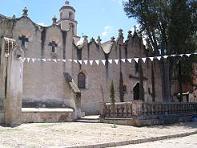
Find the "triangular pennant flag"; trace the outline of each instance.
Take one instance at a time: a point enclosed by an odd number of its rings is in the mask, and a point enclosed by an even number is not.
[[[146,61],[146,58],[142,58],[142,60],[145,64]]]
[[[85,63],[86,66],[88,64],[88,60],[86,60],[82,61]]]
[[[192,53],[195,55],[197,55],[197,53]]]
[[[154,57],[149,57],[149,58],[152,62],[154,59]]]
[[[46,59],[42,59],[42,61],[46,62]]]
[[[127,59],[127,60],[130,64],[132,61],[132,59]]]
[[[138,63],[139,62],[139,58],[134,58],[135,62]]]
[[[104,66],[106,64],[106,60],[101,60]]]
[[[93,65],[93,60],[89,60],[90,65]]]
[[[99,60],[95,60],[96,64],[99,65],[100,61]]]
[[[78,61],[76,60],[72,60],[76,63],[78,63]]]
[[[73,60],[71,59],[67,60],[70,62],[73,62]]]
[[[192,55],[190,54],[186,54],[187,57],[190,57]]]
[[[110,59],[108,60],[111,65],[112,63],[112,59]]]
[[[114,61],[117,65],[119,63],[119,59],[115,59]]]
[[[79,63],[82,64],[82,60],[78,60]]]
[[[21,61],[24,63],[26,59],[27,58],[21,58]]]
[[[124,64],[126,61],[126,59],[121,59],[121,60]]]
[[[58,62],[61,62],[61,59],[57,59]]]
[[[52,60],[56,63],[57,63],[57,60],[55,59]]]
[[[41,61],[41,59],[39,58],[35,59],[38,61]]]
[[[33,64],[35,61],[35,59],[33,57],[32,60]]]
[[[185,55],[183,54],[178,55],[182,57]]]
[[[30,62],[30,58],[27,58],[27,62],[29,63]]]
[[[62,59],[62,62],[66,63],[66,59]]]
[[[166,55],[162,57],[165,59],[167,59],[169,57]]]
[[[161,60],[161,56],[157,56],[157,59],[160,60]]]
[[[174,55],[171,55],[171,57],[176,57],[176,54],[172,54]]]
[[[51,60],[52,59],[48,59],[46,60],[50,62]]]

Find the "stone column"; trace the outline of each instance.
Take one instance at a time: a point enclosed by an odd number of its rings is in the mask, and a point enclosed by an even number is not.
[[[5,110],[5,123],[7,126],[11,126],[13,127],[21,124],[21,113],[22,103],[23,77],[23,64],[20,59],[21,56],[21,59],[24,55],[23,50],[18,47],[17,47],[12,51],[11,51],[9,56],[8,56],[7,75],[7,90],[5,96],[5,102],[4,106]]]

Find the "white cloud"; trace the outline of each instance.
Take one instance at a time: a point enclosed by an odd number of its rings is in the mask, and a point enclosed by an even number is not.
[[[124,0],[113,0],[111,1],[116,2],[120,4],[121,6],[123,2],[124,1],[126,0]]]
[[[101,34],[102,37],[106,37],[107,36],[112,32],[112,28],[114,27],[111,26],[106,26],[105,25],[104,30]]]

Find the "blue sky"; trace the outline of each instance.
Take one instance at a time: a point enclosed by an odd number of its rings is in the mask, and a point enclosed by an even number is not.
[[[85,35],[89,36],[89,40],[92,37],[96,38],[100,35],[103,41],[109,40],[113,36],[118,36],[118,29],[122,28],[126,37],[128,30],[131,30],[136,23],[135,19],[130,19],[126,16],[124,10],[123,12],[122,0],[70,0],[70,4],[76,9],[76,18],[78,22],[78,35],[80,36]],[[9,16],[13,16],[14,14],[18,17],[21,17],[22,9],[26,6],[29,11],[29,17],[35,22],[41,24],[49,25],[52,23],[51,19],[54,15],[59,19],[59,10],[63,4],[64,4],[65,0],[2,0],[0,7],[0,13]]]

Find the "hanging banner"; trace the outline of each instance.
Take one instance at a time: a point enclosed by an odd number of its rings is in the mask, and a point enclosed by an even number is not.
[[[33,64],[35,61],[35,59],[33,57],[32,60]]]
[[[42,59],[43,62],[46,62],[46,59]]]
[[[167,55],[162,57],[165,59],[169,58],[168,57]]]
[[[154,57],[149,57],[149,58],[152,62],[154,59]]]
[[[112,63],[112,59],[109,59],[108,61],[111,65]]]
[[[157,56],[157,58],[160,62],[161,59],[161,56]]]
[[[82,65],[82,60],[78,60],[78,63]]]
[[[146,58],[142,58],[142,60],[145,64],[146,62]]]
[[[119,59],[115,59],[114,61],[116,65],[117,64],[119,63]]]
[[[139,62],[139,58],[134,58],[135,62],[138,63]]]
[[[62,62],[66,63],[66,60],[64,59],[63,58]]]
[[[93,60],[89,60],[90,65],[93,65]]]
[[[100,61],[99,60],[95,60],[95,61],[98,66],[100,63]]]
[[[30,58],[27,58],[27,62],[29,63],[30,62]]]
[[[88,64],[88,60],[85,60],[83,61],[86,66]]]
[[[121,59],[121,60],[124,64],[126,61],[126,59]]]
[[[55,59],[53,59],[53,62],[57,63],[57,60]]]
[[[105,64],[106,66],[106,60],[101,60],[104,66]]]
[[[132,61],[132,59],[127,59],[127,60],[130,64]]]

